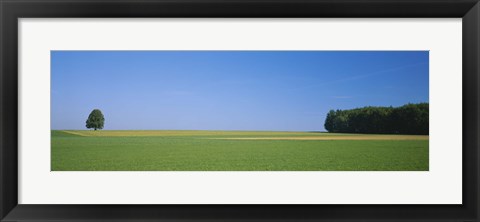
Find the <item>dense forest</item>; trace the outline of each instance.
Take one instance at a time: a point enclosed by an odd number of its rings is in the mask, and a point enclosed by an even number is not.
[[[328,132],[339,133],[360,133],[383,134],[404,134],[427,135],[429,134],[429,103],[420,103],[418,104],[408,104],[398,107],[366,107],[347,110],[330,110],[326,118],[324,126]]]

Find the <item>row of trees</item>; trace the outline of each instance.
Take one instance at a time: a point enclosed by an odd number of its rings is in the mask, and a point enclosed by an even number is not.
[[[429,134],[429,103],[420,103],[418,104],[409,104],[399,107],[368,107],[345,110],[330,110],[326,118],[324,126],[328,132],[341,133],[364,133],[387,134],[404,134],[427,135]]]

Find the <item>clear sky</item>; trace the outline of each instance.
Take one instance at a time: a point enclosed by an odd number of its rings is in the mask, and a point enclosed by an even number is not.
[[[324,131],[324,120],[329,109],[346,109],[368,106],[399,106],[408,103],[429,102],[429,51],[51,51],[51,129],[85,129],[85,122],[90,112],[97,107],[105,116],[105,129],[115,130],[130,129],[189,130],[261,130],[284,131]]]

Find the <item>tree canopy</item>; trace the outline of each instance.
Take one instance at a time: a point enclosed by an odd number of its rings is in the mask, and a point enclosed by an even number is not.
[[[104,125],[104,120],[105,122],[104,116],[100,110],[98,109],[94,109],[89,115],[87,120],[86,123],[86,128],[90,129],[92,128],[95,130],[99,129],[103,129]]]
[[[417,104],[408,104],[398,107],[372,107],[372,106],[347,110],[330,110],[326,118],[324,126],[328,132],[341,133],[394,134],[404,134],[425,135],[429,134],[429,103],[419,103]]]

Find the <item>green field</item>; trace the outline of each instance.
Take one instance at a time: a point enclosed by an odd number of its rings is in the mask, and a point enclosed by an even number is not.
[[[61,131],[53,130],[51,134],[51,171],[58,171],[429,171],[429,136],[347,134],[340,134],[309,132],[279,132],[215,131],[103,131]]]

